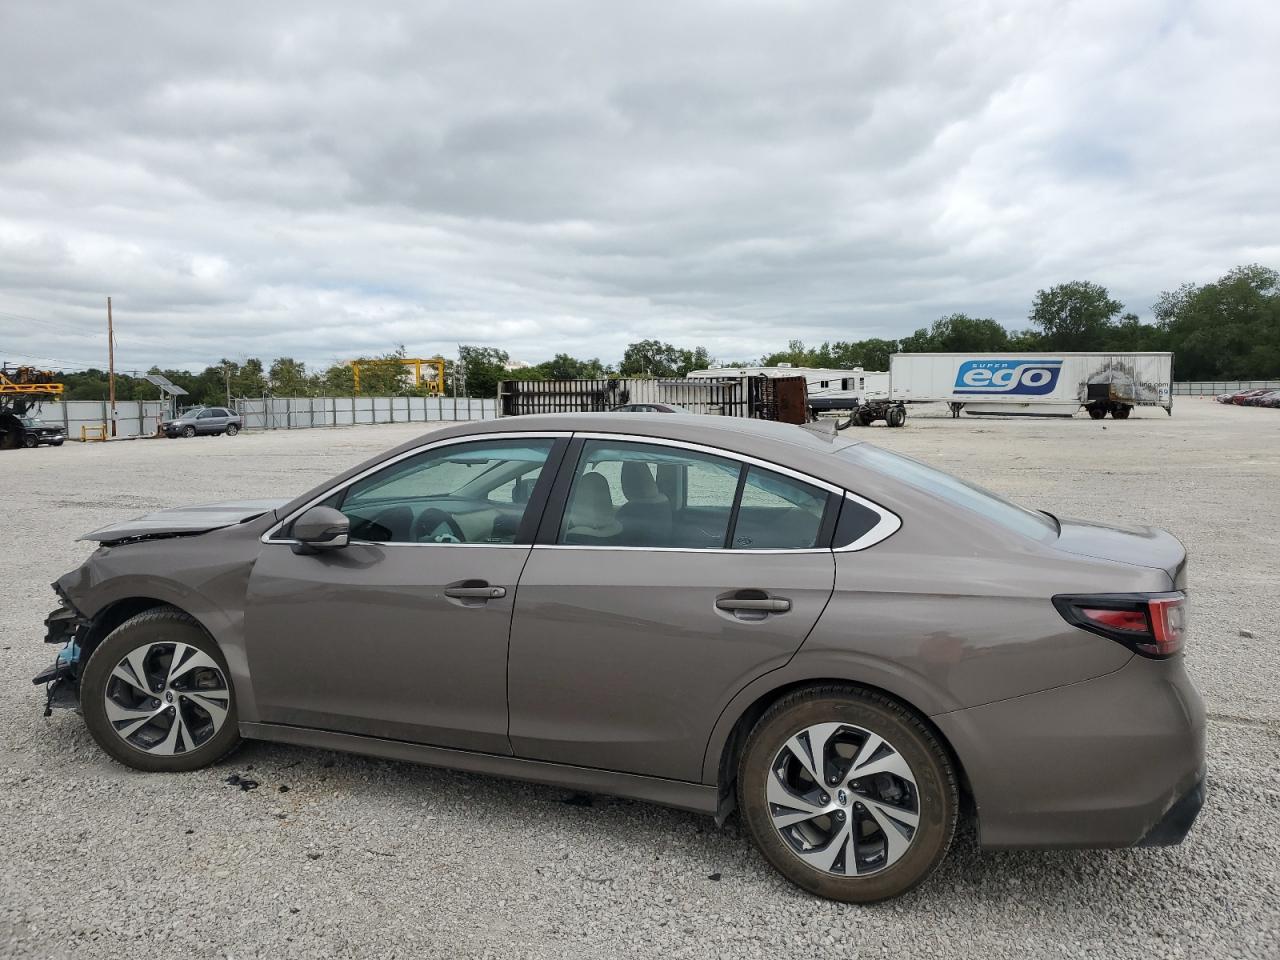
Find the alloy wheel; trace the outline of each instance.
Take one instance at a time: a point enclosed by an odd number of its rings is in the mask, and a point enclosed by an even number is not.
[[[915,775],[901,753],[880,735],[850,723],[831,722],[812,725],[791,736],[777,753],[767,777],[768,810],[775,829],[793,853],[811,867],[837,876],[858,877],[880,872],[898,861],[909,849],[920,821],[920,804]]]
[[[106,717],[115,733],[131,747],[149,754],[166,756],[186,754],[198,749],[214,737],[225,723],[230,705],[230,690],[223,671],[213,658],[195,646],[180,642],[153,642],[137,647],[124,656],[112,670],[103,692]]]

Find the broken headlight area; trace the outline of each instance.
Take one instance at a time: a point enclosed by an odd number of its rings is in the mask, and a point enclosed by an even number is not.
[[[49,716],[54,708],[79,708],[78,691],[82,629],[87,628],[87,621],[64,600],[61,606],[45,619],[46,634],[44,642],[62,645],[55,656],[53,663],[34,677],[32,681],[34,685],[44,685],[46,689],[46,703],[44,715]]]

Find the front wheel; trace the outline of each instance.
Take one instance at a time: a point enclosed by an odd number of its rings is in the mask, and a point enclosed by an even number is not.
[[[853,686],[825,686],[800,690],[781,699],[757,722],[744,749],[737,778],[739,808],[757,846],[774,867],[797,886],[819,895],[844,902],[869,903],[900,896],[923,881],[944,858],[955,832],[959,803],[957,777],[949,758],[933,733],[917,715],[888,697]]]
[[[196,429],[192,426],[185,426],[181,432],[183,437],[188,438],[193,438],[196,434]]]
[[[22,444],[24,447],[29,449],[37,447],[38,443],[37,437],[30,434],[28,434],[23,436]]]
[[[216,644],[193,618],[173,608],[161,608],[136,615],[112,632],[93,652],[84,670],[80,692],[81,707],[90,733],[105,752],[127,766],[151,772],[189,771],[211,765],[239,744],[236,706],[225,661]]]

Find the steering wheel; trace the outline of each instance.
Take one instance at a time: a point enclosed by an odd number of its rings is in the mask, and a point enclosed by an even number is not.
[[[417,518],[414,523],[412,533],[414,541],[432,543],[457,543],[466,542],[466,538],[453,516],[446,512],[437,508],[426,508]],[[447,526],[449,533],[442,535],[431,536],[442,525]]]

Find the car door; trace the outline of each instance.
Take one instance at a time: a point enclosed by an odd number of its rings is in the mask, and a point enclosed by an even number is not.
[[[751,680],[786,663],[811,630],[832,594],[835,564],[828,545],[838,503],[835,489],[768,465],[690,445],[593,435],[574,439],[522,576],[513,620],[508,679],[511,740],[516,756],[691,781],[700,780],[704,750],[714,723],[729,699]]]
[[[386,461],[315,502],[341,509],[351,523],[349,546],[312,555],[295,553],[287,521],[267,536],[250,578],[245,627],[250,673],[262,721],[504,754],[508,754],[506,680],[510,619],[520,572],[527,558],[555,467],[568,441],[552,435],[515,434],[438,442]]]
[[[218,410],[211,408],[200,411],[197,417],[196,424],[196,431],[200,434],[211,434],[216,432],[220,429],[218,415]]]

